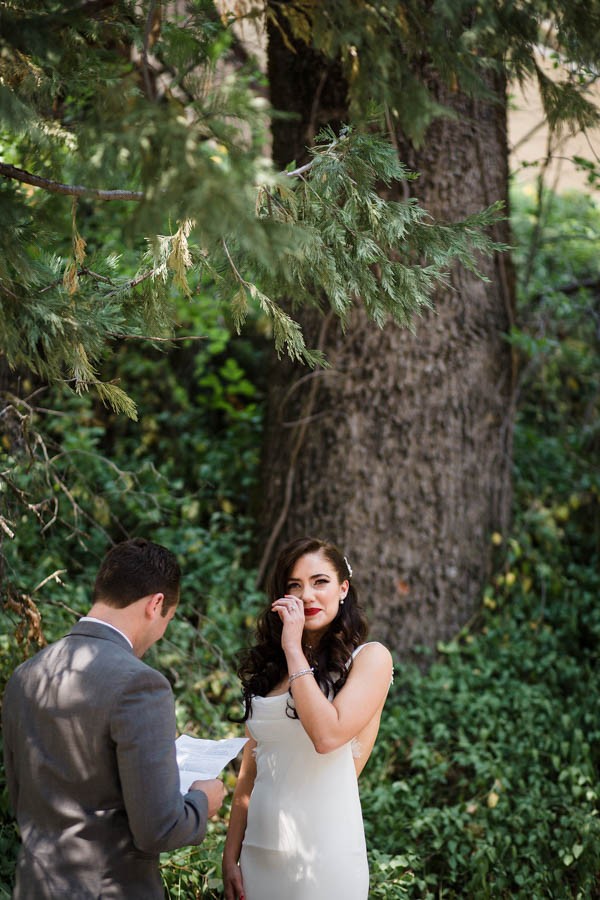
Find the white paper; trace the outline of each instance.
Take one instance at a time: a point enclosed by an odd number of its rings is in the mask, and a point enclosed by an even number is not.
[[[175,741],[178,768],[180,773],[180,789],[182,794],[187,793],[192,782],[196,780],[204,780],[216,778],[227,764],[236,757],[248,739],[244,737],[219,740],[211,740],[195,738],[184,734]]]

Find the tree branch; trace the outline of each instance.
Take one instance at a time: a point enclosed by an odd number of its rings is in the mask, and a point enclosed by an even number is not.
[[[120,340],[131,340],[169,343],[175,343],[189,341],[204,341],[208,340],[207,336],[201,335],[187,335],[175,337],[161,337],[149,335],[138,335],[126,333],[110,332],[110,336]]]
[[[311,161],[290,172],[285,171],[281,173],[288,177],[296,177],[311,169],[314,163],[314,160]]]
[[[102,200],[142,201],[144,196],[143,192],[123,190],[109,190],[90,188],[79,185],[69,185],[46,179],[5,163],[0,163],[0,175],[24,183],[37,187],[52,193],[74,196],[89,197]]]
[[[0,176],[11,179],[34,186],[52,193],[71,196],[86,197],[109,201],[117,200],[138,202],[144,199],[144,193],[140,191],[99,189],[78,185],[69,185],[40,177],[10,164],[0,163]],[[283,171],[281,174],[287,177],[298,177],[312,168],[315,160],[311,161],[290,172]],[[338,143],[337,139],[331,143],[332,148]]]

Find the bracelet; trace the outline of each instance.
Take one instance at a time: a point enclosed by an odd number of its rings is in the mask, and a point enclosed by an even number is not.
[[[292,682],[296,679],[305,675],[314,673],[314,667],[310,667],[299,671],[294,673],[289,676],[289,686],[291,686]]]

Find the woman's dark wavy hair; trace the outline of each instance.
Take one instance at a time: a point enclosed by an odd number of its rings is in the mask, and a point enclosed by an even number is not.
[[[272,602],[286,594],[289,577],[297,560],[306,554],[321,553],[335,568],[340,582],[350,578],[349,568],[339,549],[331,543],[313,537],[302,537],[289,543],[281,550],[272,570],[267,587],[269,602],[257,619],[256,644],[243,652],[238,672],[242,685],[245,709],[242,722],[250,717],[253,695],[266,696],[287,674],[287,664],[281,645],[282,623],[277,613],[271,611]],[[354,586],[350,583],[349,590],[337,614],[320,641],[315,656],[308,661],[315,668],[314,676],[322,692],[327,696],[335,696],[342,688],[350,671],[352,651],[364,641],[368,632],[368,626],[364,613],[359,604]],[[297,717],[294,707],[288,703],[288,714]]]

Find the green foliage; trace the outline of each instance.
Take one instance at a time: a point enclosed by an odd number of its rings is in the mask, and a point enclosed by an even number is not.
[[[598,729],[594,698],[598,685],[590,656],[579,658],[580,631],[559,612],[564,595],[552,599],[541,620],[539,595],[514,591],[513,601],[519,612],[483,616],[484,633],[442,648],[443,657],[425,675],[403,667],[378,740],[377,756],[387,781],[370,783],[372,789],[363,794],[371,844],[383,852],[409,854],[415,879],[408,897],[434,897],[442,890],[447,897],[592,897],[600,860],[600,825],[597,816]],[[600,583],[587,572],[587,582],[578,598],[580,614],[589,615]],[[594,640],[598,642],[600,621],[595,615]]]
[[[15,399],[6,411],[26,420],[22,434],[27,443],[16,450],[8,440],[2,449],[2,493],[7,526],[15,531],[16,539],[5,543],[5,595],[18,585],[17,593],[30,593],[55,570],[64,569],[64,542],[71,545],[69,578],[93,568],[111,540],[138,533],[156,537],[174,530],[169,540],[191,560],[196,580],[206,575],[207,589],[242,557],[247,547],[247,512],[255,477],[261,416],[257,386],[249,381],[244,370],[245,343],[238,341],[232,356],[230,330],[219,320],[210,296],[206,294],[193,309],[196,318],[183,321],[191,331],[200,326],[208,336],[199,351],[194,341],[173,354],[134,353],[123,345],[104,372],[109,381],[116,369],[134,382],[141,415],[138,425],[57,387],[34,390],[28,402]],[[74,607],[80,609],[85,600],[79,593],[72,597]],[[19,464],[26,452],[27,466]],[[195,592],[204,590],[197,580]],[[221,545],[223,557],[214,551]]]
[[[390,317],[405,325],[424,303],[454,258],[470,259],[473,250],[492,247],[480,234],[494,219],[493,211],[455,227],[439,229],[415,203],[384,202],[376,193],[377,183],[408,178],[392,147],[378,136],[347,130],[340,138],[328,134],[313,151],[313,164],[296,173],[275,173],[263,154],[270,110],[252,87],[253,70],[225,73],[232,34],[207,0],[186,3],[185,28],[175,7],[163,7],[160,20],[153,4],[115,2],[88,15],[85,8],[66,13],[52,0],[37,0],[32,4],[0,3],[5,26],[0,37],[0,104],[4,114],[0,131],[0,314],[3,322],[0,351],[12,368],[28,369],[45,380],[67,379],[79,393],[94,387],[106,404],[135,418],[135,406],[122,387],[97,377],[103,358],[124,335],[147,335],[162,341],[172,336],[177,312],[172,299],[177,290],[195,302],[198,284],[210,273],[215,301],[231,312],[239,329],[252,307],[268,318],[277,351],[314,365],[323,361],[319,353],[306,347],[300,327],[281,305],[281,297],[293,296],[295,305],[325,301],[341,317],[359,296],[379,325]],[[108,201],[119,204],[119,219],[110,217],[103,207]],[[391,247],[400,258],[390,263]]]
[[[373,319],[382,327],[390,318],[398,324],[409,327],[415,310],[428,305],[436,285],[444,278],[453,258],[474,269],[474,250],[490,252],[507,248],[489,241],[484,232],[498,217],[502,203],[456,224],[434,223],[413,198],[397,202],[382,200],[377,189],[414,177],[398,159],[395,148],[387,142],[375,140],[373,135],[346,129],[338,139],[330,129],[320,133],[311,151],[310,178],[303,176],[296,189],[284,184],[262,194],[260,212],[282,223],[300,221],[310,233],[310,239],[303,250],[312,265],[308,276],[301,258],[292,259],[287,287],[295,306],[317,302],[322,290],[332,310],[344,320],[355,296],[359,296]],[[276,286],[273,282],[269,288],[272,293]]]
[[[149,652],[146,659],[166,672],[178,696],[177,717],[181,731],[219,738],[240,730],[228,722],[223,710],[233,708],[240,694],[235,672],[235,653],[246,644],[256,616],[258,597],[246,561],[251,535],[250,504],[256,476],[261,416],[261,379],[256,360],[257,335],[251,355],[244,340],[233,340],[209,293],[202,293],[193,307],[181,300],[179,315],[183,332],[206,334],[205,342],[181,341],[179,352],[137,351],[123,345],[101,374],[110,380],[117,371],[134,382],[140,418],[137,424],[59,386],[35,390],[30,383],[28,401],[13,400],[6,413],[25,417],[26,428],[18,431],[27,440],[18,453],[28,464],[14,465],[14,447],[7,441],[0,448],[0,496],[5,520],[15,537],[4,541],[0,651],[0,676],[2,685],[18,661],[36,650],[40,639],[55,640],[89,607],[91,587],[100,558],[112,541],[139,534],[163,543],[178,552],[184,573],[180,609],[164,640]],[[0,870],[0,888],[10,883],[18,839],[3,791],[0,802],[3,866]],[[177,856],[164,864],[174,880],[182,877]],[[203,883],[203,868],[194,864],[188,884]]]

